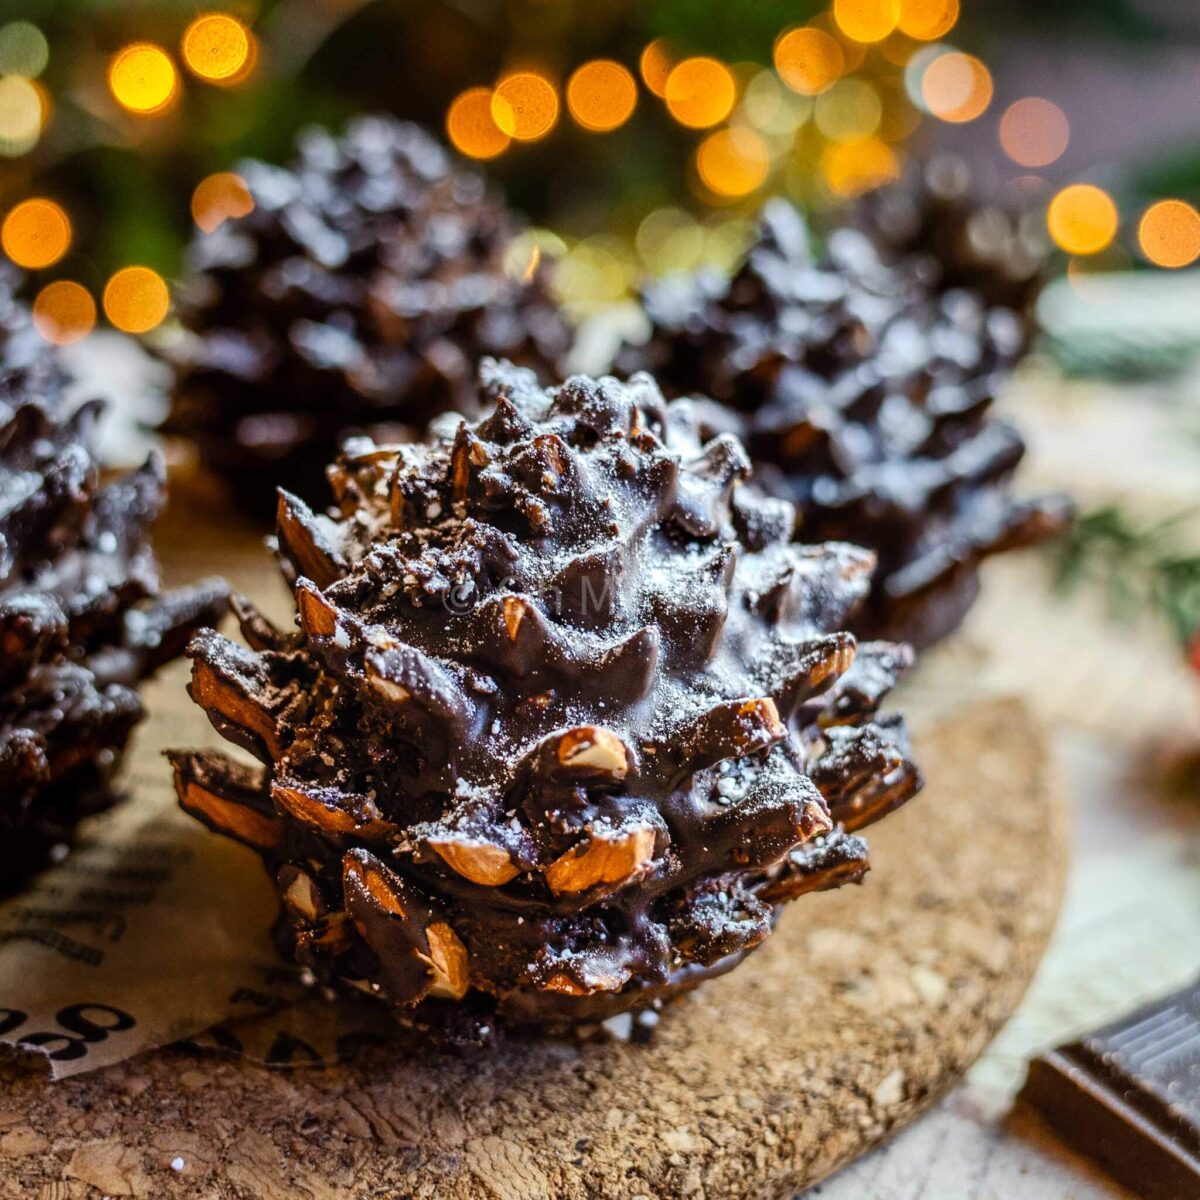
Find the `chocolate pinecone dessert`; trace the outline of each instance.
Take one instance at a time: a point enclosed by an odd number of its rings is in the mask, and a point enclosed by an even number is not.
[[[286,168],[249,160],[238,167],[255,203],[252,212],[196,239],[190,250],[191,276],[180,299],[180,316],[191,336],[176,356],[177,381],[166,429],[193,440],[203,463],[232,480],[239,501],[273,505],[276,484],[306,494],[322,494],[324,469],[346,431],[398,433],[421,428],[440,410],[470,411],[475,401],[475,370],[481,355],[502,355],[532,368],[550,382],[569,343],[569,326],[547,290],[547,271],[536,255],[519,264],[504,261],[522,227],[475,173],[466,169],[417,126],[379,117],[352,120],[340,138],[315,128],[300,135],[295,160]]]
[[[249,650],[212,632],[196,638],[191,693],[224,736],[260,760],[252,770],[214,752],[175,753],[176,790],[186,811],[260,851],[279,888],[284,946],[319,979],[375,992],[418,1021],[446,1012],[556,1029],[655,1003],[733,966],[768,936],[782,904],[807,892],[858,880],[868,866],[866,845],[854,832],[907,800],[920,787],[900,718],[875,713],[911,653],[905,646],[856,642],[844,629],[846,615],[868,590],[874,556],[850,545],[791,545],[792,513],[786,503],[734,495],[750,464],[735,437],[700,442],[688,402],[667,404],[651,379],[574,379],[544,392],[530,372],[485,363],[486,417],[442,428],[421,446],[351,443],[330,474],[337,505],[325,516],[280,493],[277,546],[299,608],[299,633],[279,633],[243,601],[235,606]]]
[[[160,596],[148,530],[163,500],[164,476],[160,460],[104,484],[90,447],[99,405],[70,408],[62,397],[63,374],[57,359],[31,326],[27,312],[5,295],[0,305],[0,892],[13,889],[44,863],[52,847],[68,839],[79,819],[111,802],[108,785],[131,730],[144,714],[135,689],[140,681],[183,650],[196,630],[217,621],[226,604],[226,586],[215,580]]]
[[[618,371],[651,370],[671,395],[707,395],[735,411],[708,414],[709,427],[737,432],[749,446],[760,485],[797,505],[801,540],[847,540],[876,551],[880,565],[869,596],[850,624],[855,633],[926,646],[953,631],[978,593],[978,563],[985,557],[1058,532],[1070,514],[1062,498],[1018,500],[1011,493],[1011,479],[1025,449],[1018,432],[988,414],[998,387],[1025,346],[1023,326],[1015,314],[963,289],[938,290],[923,255],[886,265],[867,236],[850,227],[833,230],[822,258],[814,255],[804,219],[784,200],[765,207],[757,241],[731,281],[706,273],[661,281],[643,297],[653,330],[646,344],[623,348]]]

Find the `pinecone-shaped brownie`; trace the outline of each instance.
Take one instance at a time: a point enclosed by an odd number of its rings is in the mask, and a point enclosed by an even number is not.
[[[214,633],[196,639],[191,693],[223,735],[260,760],[253,770],[212,752],[173,755],[182,807],[261,852],[282,894],[284,944],[320,980],[354,985],[421,1019],[438,1007],[554,1030],[656,1002],[734,966],[767,936],[785,900],[862,877],[867,847],[854,831],[906,801],[920,785],[900,719],[875,711],[911,655],[906,647],[856,641],[844,631],[846,615],[868,590],[873,555],[849,545],[790,544],[793,515],[787,503],[734,495],[750,464],[735,437],[699,441],[688,401],[667,405],[652,380],[574,379],[545,392],[528,371],[485,363],[486,416],[474,424],[445,422],[420,446],[351,442],[330,474],[337,505],[321,516],[282,492],[277,546],[299,608],[299,632],[279,633],[241,600],[236,605],[248,649]]]
[[[344,433],[418,430],[440,410],[470,411],[475,401],[475,371],[481,355],[501,355],[534,369],[549,383],[569,345],[569,326],[547,290],[547,271],[534,254],[521,263],[506,261],[522,228],[476,173],[466,169],[417,126],[379,117],[352,120],[340,138],[315,128],[300,135],[295,160],[286,168],[249,160],[238,167],[255,205],[249,213],[197,237],[190,250],[191,275],[180,298],[180,317],[191,335],[177,353],[177,381],[166,429],[192,439],[203,462],[229,478],[239,499],[273,505],[276,484],[309,495],[323,492],[323,471]]]
[[[67,839],[79,818],[109,803],[108,783],[132,728],[143,715],[135,685],[163,663],[181,653],[195,630],[213,623],[225,608],[225,586],[215,581],[160,596],[148,530],[161,504],[164,478],[157,458],[127,476],[103,484],[90,446],[98,405],[68,409],[62,398],[63,374],[56,358],[29,323],[28,312],[6,295],[0,302],[0,628],[0,892],[13,889],[44,863],[51,848]]]
[[[622,349],[618,372],[650,370],[670,395],[710,396],[738,414],[714,413],[711,427],[736,431],[748,445],[762,486],[796,504],[802,541],[845,540],[875,550],[880,564],[870,595],[851,623],[855,633],[926,646],[955,629],[978,592],[978,563],[987,556],[1058,532],[1070,514],[1062,498],[1024,500],[1013,497],[1010,482],[1025,449],[1018,432],[989,415],[994,395],[1026,344],[1023,323],[1010,309],[988,305],[975,291],[940,288],[923,253],[886,264],[867,235],[851,227],[834,229],[820,258],[814,254],[803,217],[785,201],[771,201],[763,211],[758,238],[732,281],[707,273],[661,281],[643,297],[653,330],[647,343]]]
[[[1032,203],[1012,205],[985,199],[979,182],[966,160],[944,153],[923,164],[911,164],[900,184],[867,192],[853,204],[847,220],[868,235],[887,264],[908,263],[908,269],[919,272],[936,290],[967,289],[979,296],[986,306],[1004,308],[1018,315],[1026,341],[1034,332],[1034,305],[1042,285],[1051,247],[1046,239],[1043,207]]]

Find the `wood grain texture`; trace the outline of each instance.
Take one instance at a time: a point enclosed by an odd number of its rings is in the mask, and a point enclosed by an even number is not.
[[[0,1198],[126,1196],[204,1200],[402,1200],[754,1200],[792,1196],[908,1123],[957,1080],[1015,1008],[1045,947],[1060,900],[1066,855],[1065,808],[1038,729],[1021,704],[994,701],[960,714],[919,739],[918,750],[932,784],[920,798],[871,832],[875,867],[864,886],[806,898],[785,914],[778,933],[747,964],[668,1009],[649,1045],[509,1042],[496,1051],[468,1059],[446,1058],[402,1038],[331,1070],[280,1072],[246,1062],[163,1051],[55,1085],[8,1063],[0,1068]]]

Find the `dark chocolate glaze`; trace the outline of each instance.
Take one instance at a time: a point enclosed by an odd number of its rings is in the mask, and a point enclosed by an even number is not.
[[[473,411],[475,366],[482,355],[500,355],[536,369],[547,382],[557,378],[557,363],[569,346],[570,329],[548,291],[546,267],[513,243],[522,227],[474,174],[416,126],[378,116],[353,119],[340,137],[312,128],[298,138],[296,158],[285,168],[250,160],[237,166],[254,200],[254,211],[197,237],[190,250],[191,273],[180,302],[180,317],[193,336],[177,358],[177,383],[166,429],[193,440],[204,463],[231,479],[238,502],[272,506],[276,484],[310,498],[323,494],[325,466],[346,431],[372,432],[381,437],[421,428],[442,410]]]
[[[1066,524],[1071,508],[1061,497],[1020,500],[1011,493],[1011,478],[1025,451],[1018,432],[989,415],[996,390],[1025,349],[1029,330],[1025,316],[996,304],[988,294],[949,284],[968,279],[920,247],[884,260],[880,228],[871,236],[849,225],[831,230],[823,256],[815,255],[803,217],[782,199],[764,208],[757,240],[732,281],[710,273],[665,279],[649,288],[643,299],[653,330],[645,345],[626,346],[617,360],[620,374],[649,369],[671,395],[708,395],[737,413],[704,412],[705,427],[731,429],[749,445],[760,487],[797,505],[798,537],[806,541],[845,540],[871,548],[880,558],[873,589],[850,626],[859,635],[927,645],[955,629],[978,592],[977,567],[983,557],[1046,537]],[[891,212],[883,196],[857,219]],[[965,222],[969,207],[951,209]]]
[[[299,633],[275,632],[244,603],[239,612],[249,650],[213,633],[196,639],[191,693],[223,735],[261,760],[254,773],[205,753],[173,756],[183,807],[261,851],[284,897],[283,941],[318,977],[381,993],[403,1011],[449,1001],[497,1008],[502,1018],[554,1028],[657,1002],[735,965],[768,935],[783,901],[863,875],[867,847],[850,833],[914,794],[920,784],[899,719],[874,713],[910,655],[905,647],[854,641],[844,623],[869,588],[873,556],[851,545],[794,545],[779,501],[732,497],[750,470],[744,448],[729,434],[703,441],[690,402],[666,403],[651,379],[577,378],[545,391],[527,370],[485,363],[482,420],[445,422],[423,445],[350,444],[330,472],[336,506],[322,515],[282,492],[276,544],[299,605]]]
[[[226,588],[216,581],[160,596],[148,530],[163,501],[163,464],[155,458],[137,471],[103,484],[91,448],[97,404],[71,408],[63,400],[64,373],[53,350],[33,329],[27,312],[0,287],[0,892],[13,889],[44,863],[51,846],[68,839],[79,818],[110,803],[109,781],[130,732],[143,714],[135,686],[162,663],[180,654],[196,629],[213,623],[225,607]]]

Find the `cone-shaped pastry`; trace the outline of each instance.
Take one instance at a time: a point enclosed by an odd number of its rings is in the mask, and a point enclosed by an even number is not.
[[[278,549],[299,608],[299,632],[278,633],[243,603],[238,606],[247,648],[212,633],[196,639],[191,693],[224,736],[260,761],[252,770],[214,753],[175,754],[176,786],[185,810],[260,851],[280,887],[285,945],[322,980],[354,984],[419,1017],[438,1005],[553,1028],[656,1002],[734,966],[767,936],[785,900],[861,877],[868,859],[856,830],[905,801],[920,785],[899,719],[875,711],[909,657],[908,648],[853,640],[845,616],[868,590],[873,556],[849,545],[791,545],[789,505],[735,496],[749,461],[732,436],[700,443],[688,403],[666,405],[653,381],[575,378],[547,392],[525,371],[485,365],[486,416],[411,447],[353,443],[331,472],[336,507],[321,516],[285,492],[279,499]]]
[[[475,403],[475,366],[483,354],[502,355],[532,368],[550,382],[569,343],[568,325],[549,295],[537,253],[513,254],[521,227],[475,173],[463,167],[417,126],[378,117],[354,119],[339,138],[315,128],[300,135],[295,159],[287,168],[251,161],[238,166],[253,201],[253,210],[197,237],[191,249],[192,274],[181,295],[180,317],[192,335],[177,353],[177,380],[167,429],[193,440],[203,462],[229,478],[239,501],[272,504],[276,484],[310,497],[324,492],[323,471],[345,431],[421,429],[431,416],[446,409],[469,411]]]
[[[181,653],[194,631],[215,621],[225,607],[225,585],[214,581],[160,596],[148,531],[163,499],[163,465],[156,459],[126,476],[103,484],[91,448],[97,405],[68,408],[62,397],[63,374],[54,354],[31,327],[27,312],[6,293],[0,300],[0,892],[12,890],[43,864],[51,847],[68,839],[78,819],[110,802],[108,783],[130,732],[142,715],[136,685],[163,663]]]
[[[1025,450],[1018,432],[989,414],[997,388],[1026,346],[1024,320],[967,289],[942,289],[931,256],[919,253],[887,265],[867,235],[849,226],[832,231],[824,257],[814,256],[804,218],[785,201],[772,201],[763,211],[757,240],[732,281],[704,274],[661,281],[644,296],[653,331],[645,345],[625,347],[618,361],[620,372],[649,369],[671,395],[708,395],[741,414],[729,424],[748,443],[761,485],[795,503],[801,516],[797,536],[807,542],[838,538],[868,547],[877,553],[880,566],[870,595],[851,626],[859,634],[928,645],[955,629],[978,592],[978,564],[986,556],[1049,536],[1069,520],[1070,506],[1061,498],[1018,499],[1010,483]]]

